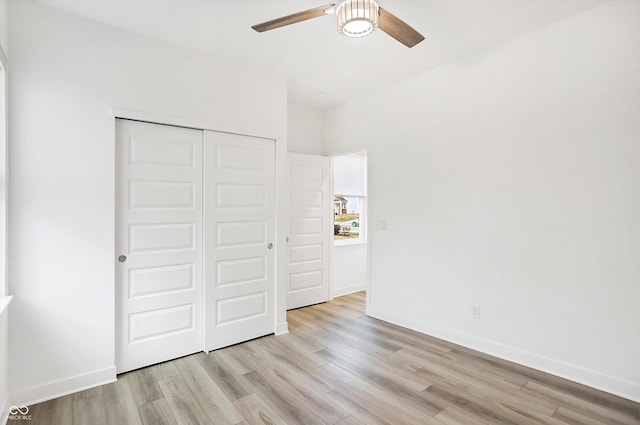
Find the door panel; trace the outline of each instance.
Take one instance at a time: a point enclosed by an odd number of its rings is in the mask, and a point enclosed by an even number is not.
[[[256,257],[256,258],[222,261],[217,262],[217,274],[218,286],[238,284],[242,284],[254,281],[258,281],[267,279],[267,263],[265,257]]]
[[[329,158],[325,157],[290,153],[288,159],[289,169],[289,276],[287,294],[287,308],[290,309],[328,301],[329,297],[329,245],[332,239],[331,222],[331,212]]]
[[[116,327],[117,339],[116,362],[119,373],[193,353],[203,349],[202,233],[202,131],[116,119],[117,178],[116,189],[117,204],[116,243],[116,256],[126,256],[126,261],[116,263]]]
[[[160,337],[167,337],[186,330],[192,330],[194,326],[194,304],[190,303],[180,306],[174,306],[151,311],[147,311],[129,315],[129,322],[130,334],[129,343],[139,342],[148,339]]]
[[[207,351],[234,344],[275,332],[275,249],[272,244],[275,240],[275,142],[270,140],[224,133],[205,131],[205,241],[205,268],[206,326],[205,347]]]
[[[195,284],[194,263],[186,264],[155,267],[148,267],[144,269],[131,269],[129,272],[129,299],[151,295],[162,295],[184,290],[194,290]]]
[[[131,181],[130,184],[131,207],[135,209],[146,208],[195,208],[195,185],[193,182],[189,183],[184,183],[153,181]]]

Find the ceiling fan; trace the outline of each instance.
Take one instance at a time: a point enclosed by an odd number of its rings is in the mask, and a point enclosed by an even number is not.
[[[262,32],[271,30],[329,14],[336,14],[338,30],[341,34],[351,37],[362,37],[368,35],[377,27],[401,43],[410,48],[424,40],[423,36],[409,25],[378,5],[378,0],[341,0],[334,3],[303,11],[275,19],[252,26],[255,31]]]

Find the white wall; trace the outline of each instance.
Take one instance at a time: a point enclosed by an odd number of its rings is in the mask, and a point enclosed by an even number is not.
[[[207,124],[208,128],[277,138],[277,168],[286,165],[286,82],[284,78],[116,30],[51,9],[34,2],[14,1],[9,3],[11,55],[11,124],[10,288],[14,295],[10,333],[11,383],[14,403],[32,402],[115,378],[114,356],[114,120],[110,108],[118,107],[175,119]],[[279,173],[278,197],[287,196],[286,173]],[[277,318],[284,324],[285,309],[282,303]],[[288,262],[280,254],[279,266]],[[285,247],[284,239],[276,245]],[[284,217],[278,224],[286,224]]]
[[[7,303],[11,299],[0,296],[0,423],[6,423],[9,409],[9,388],[8,375],[9,371],[8,352],[8,307]]]
[[[370,233],[372,262],[369,314],[640,401],[640,284],[640,190],[640,78],[640,1],[614,1],[444,67],[423,74],[331,110],[327,114],[327,151],[349,150],[354,143],[365,143],[369,155],[371,228],[384,219],[388,230]],[[481,319],[471,318],[472,305],[481,305]]]
[[[8,17],[7,8],[8,0],[0,0],[0,46],[3,50],[8,57]]]
[[[331,298],[337,297],[355,292],[365,290],[366,286],[367,268],[367,243],[356,243],[358,244],[336,245],[332,246],[331,277]]]
[[[1,288],[0,289],[0,423],[4,423],[8,414],[9,402],[9,390],[8,373],[9,369],[8,354],[8,306],[2,306],[8,301],[2,297],[5,295],[5,280],[4,275],[0,281]],[[0,56],[8,55],[7,4],[7,0],[0,0],[0,51]],[[6,168],[6,151],[0,152],[0,176],[4,181],[0,182],[3,186],[0,190],[3,197],[6,196],[5,188]],[[6,206],[4,198],[0,203],[0,225],[5,236],[5,218]],[[0,246],[0,253],[4,258],[0,259],[0,274],[5,275],[5,245]],[[4,122],[5,110],[4,105],[0,105],[0,121]],[[4,78],[1,78],[0,85],[1,83],[0,92],[4,92]],[[4,143],[0,143],[0,148],[5,149]],[[4,125],[0,124],[1,131],[4,131]],[[4,68],[9,64],[3,63]]]
[[[290,152],[317,155],[324,155],[324,112],[318,109],[290,102],[288,104],[288,118],[287,133],[288,148]]]

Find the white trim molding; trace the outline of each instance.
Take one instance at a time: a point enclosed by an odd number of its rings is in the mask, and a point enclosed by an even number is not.
[[[8,307],[12,300],[12,296],[2,296],[0,299],[0,423],[4,424],[7,421],[9,412],[9,392],[8,371],[9,367],[8,358]]]
[[[119,107],[112,107],[110,113],[115,118],[119,118],[173,126],[191,128],[201,130],[210,130],[225,133],[229,133],[261,138],[265,139],[282,140],[283,136],[246,127],[232,127],[219,122],[194,120],[189,118],[166,114],[133,110]]]
[[[25,389],[11,395],[13,405],[18,406],[35,404],[103,385],[112,383],[116,381],[116,367],[114,366],[80,375],[55,381]]]
[[[362,282],[354,285],[339,287],[331,293],[331,298],[334,298],[350,294],[357,292],[364,291],[366,288],[366,283]]]
[[[276,325],[275,334],[277,336],[283,335],[288,333],[288,322],[283,322],[285,323],[280,323]]]
[[[3,314],[5,310],[6,309],[7,309],[12,300],[13,296],[3,296],[1,297],[0,298],[0,314]]]
[[[0,403],[0,424],[6,424],[8,420],[10,406],[9,405],[9,401],[8,394]]]

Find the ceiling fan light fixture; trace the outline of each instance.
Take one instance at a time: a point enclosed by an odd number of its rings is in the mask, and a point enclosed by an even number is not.
[[[378,27],[379,7],[378,3],[374,0],[345,0],[337,6],[335,13],[337,17],[338,31],[342,34],[349,37],[363,37],[371,33],[374,29]]]

